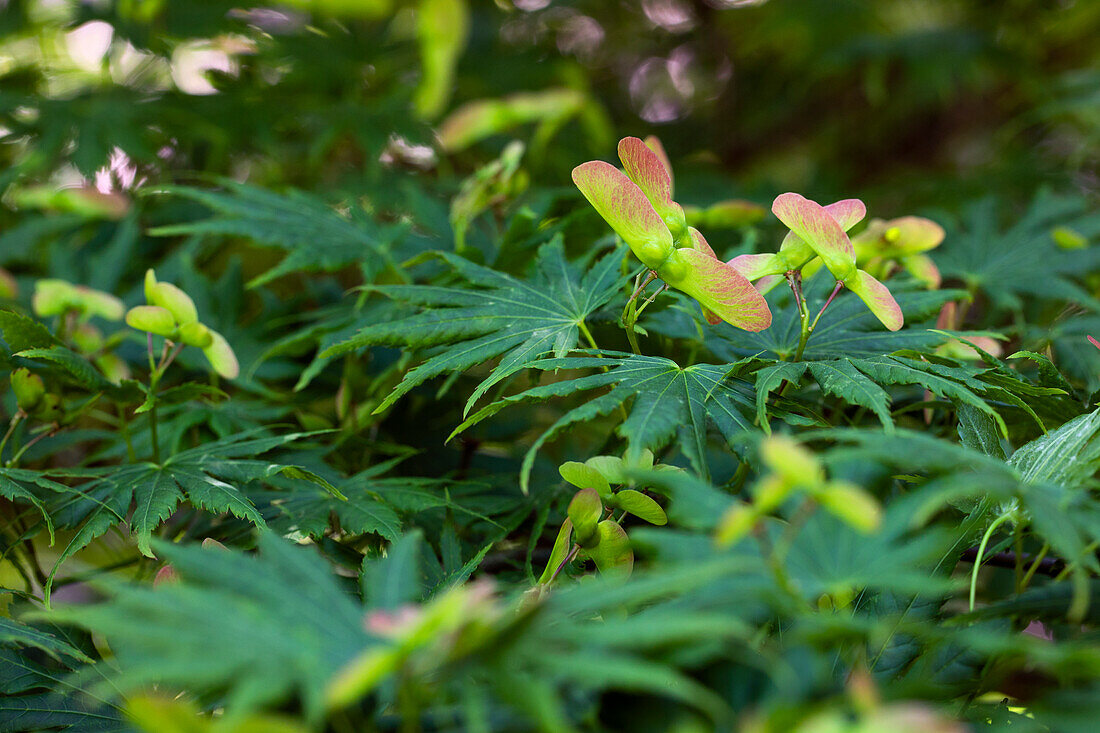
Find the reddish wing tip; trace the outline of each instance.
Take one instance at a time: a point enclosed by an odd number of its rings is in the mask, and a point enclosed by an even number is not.
[[[859,199],[852,198],[838,201],[823,207],[837,222],[845,232],[846,232],[863,219],[866,215],[866,205]]]
[[[1100,349],[1100,342],[1098,342],[1095,338],[1090,335],[1086,337],[1090,343],[1099,349]]]
[[[855,277],[849,279],[845,284],[862,299],[874,315],[891,331],[898,331],[904,325],[904,318],[901,309],[887,287],[865,271],[858,270]]]
[[[626,137],[619,142],[618,153],[628,177],[634,181],[660,213],[671,204],[671,194],[672,186],[670,173],[656,153],[641,140],[634,137]]]
[[[772,315],[765,300],[749,281],[734,268],[723,262],[696,250],[681,249],[676,252],[688,266],[690,273],[686,281],[677,287],[693,297],[714,316],[744,330],[754,332],[764,330],[771,325]]]
[[[716,259],[718,258],[700,231],[693,227],[688,228],[692,238],[693,248],[698,251],[702,252]]]
[[[631,247],[643,262],[649,264],[642,252],[655,248],[665,250],[672,246],[671,234],[640,188],[615,167],[603,161],[589,161],[573,169],[572,178],[577,187],[602,217]]]
[[[669,174],[670,180],[674,180],[671,163],[666,151],[663,145],[658,137],[654,135],[650,135],[645,138],[644,142],[657,156]]]
[[[773,203],[772,210],[780,220],[819,255],[834,275],[841,279],[848,276],[855,261],[855,250],[841,226],[826,209],[817,203],[796,193],[786,193],[777,197]]]

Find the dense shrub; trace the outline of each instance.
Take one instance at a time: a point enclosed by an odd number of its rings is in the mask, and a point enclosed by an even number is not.
[[[291,0],[275,5],[199,0],[7,1],[0,8],[0,356],[9,379],[0,452],[0,730],[295,731],[424,730],[1093,731],[1100,700],[1100,500],[1100,342],[1100,210],[1096,205],[1100,3],[634,1]]]

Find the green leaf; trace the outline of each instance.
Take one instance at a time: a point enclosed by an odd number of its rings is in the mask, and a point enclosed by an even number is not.
[[[0,644],[33,647],[45,652],[57,660],[63,656],[85,662],[91,662],[90,658],[80,650],[65,641],[50,633],[20,622],[14,619],[0,617]]]
[[[401,521],[394,509],[366,488],[356,488],[349,485],[340,490],[334,489],[339,495],[305,488],[297,489],[288,494],[280,493],[272,496],[282,518],[277,525],[288,530],[294,529],[314,538],[322,538],[330,527],[330,516],[335,516],[341,529],[352,535],[376,533],[389,540],[396,541],[401,535]]]
[[[413,603],[422,599],[425,589],[420,566],[423,538],[419,531],[414,531],[391,543],[384,558],[365,558],[362,569],[361,580],[363,599],[370,608],[392,611],[406,604]]]
[[[614,496],[614,500],[617,507],[651,524],[661,526],[666,524],[668,520],[664,511],[654,499],[638,491],[627,489],[617,492]]]
[[[466,412],[494,385],[546,354],[562,355],[577,345],[581,324],[615,295],[621,282],[619,252],[611,252],[582,273],[581,268],[566,261],[560,236],[540,249],[534,276],[526,281],[475,264],[460,257],[446,253],[440,254],[467,282],[478,287],[389,286],[376,289],[396,299],[424,307],[421,312],[393,322],[364,325],[356,336],[322,352],[322,359],[376,344],[403,345],[411,347],[446,346],[407,375],[375,411],[382,412],[410,390],[434,376],[457,373],[500,356],[489,377],[480,383],[466,402]]]
[[[956,406],[956,412],[958,419],[958,430],[960,441],[964,446],[996,458],[1005,459],[1006,455],[1000,439],[995,421],[987,414],[970,405],[963,403]]]
[[[963,290],[898,290],[895,295],[909,325],[897,331],[887,331],[861,300],[849,291],[842,290],[825,313],[807,343],[803,359],[808,361],[882,355],[905,349],[930,351],[950,337],[933,331],[921,321],[937,315],[944,303],[967,296]],[[791,359],[797,350],[800,332],[799,317],[789,287],[773,288],[766,297],[773,318],[771,328],[755,333],[719,324],[703,330],[702,340],[708,350],[720,359],[733,361],[752,356],[776,359]],[[644,320],[646,329],[672,338],[698,340],[701,334],[693,319],[679,309],[668,309]],[[835,283],[827,273],[817,273],[802,284],[811,315],[821,308]]]
[[[312,549],[300,548],[266,532],[260,534],[257,556],[234,551],[212,552],[195,545],[155,544],[156,553],[168,559],[181,580],[154,588],[147,584],[113,583],[106,585],[111,597],[106,603],[67,606],[50,614],[54,621],[78,624],[107,637],[118,665],[102,688],[138,691],[152,684],[186,688],[197,694],[207,691],[227,694],[230,708],[241,714],[284,700],[290,692],[300,696],[307,718],[317,721],[323,709],[323,690],[332,674],[372,642],[362,625],[362,609],[336,584],[327,564],[313,555]],[[203,657],[201,674],[196,674],[195,649],[219,649],[219,653]]]
[[[61,344],[45,326],[27,316],[8,310],[0,310],[0,332],[12,353],[32,349],[40,348],[47,349]]]
[[[35,348],[18,351],[16,355],[24,358],[46,361],[53,370],[66,376],[85,389],[94,392],[104,392],[123,402],[134,400],[140,396],[140,390],[136,382],[127,379],[120,385],[116,385],[106,379],[102,374],[87,358],[62,346],[53,346],[48,348]]]
[[[1100,409],[1091,413],[1077,417],[1051,432],[1017,449],[1009,460],[1009,464],[1018,471],[1025,482],[1033,483],[1046,482],[1071,487],[1081,485],[1096,472],[1100,464]]]
[[[596,489],[602,498],[610,495],[611,491],[609,481],[604,474],[587,463],[573,462],[568,462],[559,466],[559,473],[567,482],[581,489],[588,488]]]
[[[537,438],[525,456],[521,476],[521,487],[526,491],[530,471],[537,451],[545,442],[570,426],[609,413],[633,398],[628,416],[616,429],[629,442],[627,461],[636,460],[645,449],[656,451],[675,442],[701,474],[707,471],[704,456],[708,427],[712,425],[729,440],[738,435],[754,431],[750,418],[753,401],[751,387],[744,381],[730,376],[737,365],[696,364],[683,368],[671,360],[658,357],[630,355],[604,351],[605,359],[577,357],[538,360],[528,366],[541,370],[609,368],[608,372],[560,381],[507,397],[484,408],[455,429],[453,436],[510,404],[518,402],[538,401],[604,387],[613,387],[610,391],[568,411]]]
[[[936,252],[936,260],[945,278],[957,278],[987,294],[998,309],[1020,309],[1028,299],[1069,300],[1084,304],[1096,311],[1100,304],[1080,282],[1084,274],[1095,271],[1100,264],[1100,249],[1094,247],[1070,251],[1059,247],[1050,238],[1050,229],[1055,225],[1069,226],[1084,231],[1095,229],[1100,217],[1082,198],[1061,196],[1041,191],[1022,215],[1017,215],[1009,228],[1001,230],[999,205],[992,196],[973,203],[966,208],[962,221],[949,226],[945,242]]]
[[[69,697],[50,692],[45,693],[7,697],[0,709],[0,724],[5,730],[22,731],[57,730],[77,732],[87,731],[91,733],[132,733],[133,729],[123,718],[121,711],[84,698],[78,693],[74,693]]]
[[[854,366],[878,384],[910,384],[922,386],[932,392],[969,405],[991,418],[997,425],[1002,435],[1008,435],[1003,418],[978,394],[985,391],[986,386],[978,380],[976,371],[962,367],[937,366],[921,360],[897,356],[884,356],[851,361]]]
[[[877,416],[887,430],[893,429],[893,421],[889,410],[890,396],[880,387],[856,367],[851,360],[841,359],[833,361],[817,361],[809,363],[809,371],[825,393],[835,395],[848,403],[868,408]]]
[[[288,254],[279,264],[249,281],[248,286],[254,288],[296,271],[333,271],[353,263],[363,263],[368,272],[379,272],[391,262],[386,249],[388,236],[363,217],[345,218],[317,198],[297,191],[280,194],[226,179],[219,179],[223,191],[177,186],[162,187],[158,192],[197,202],[211,210],[212,216],[195,221],[155,227],[149,232],[155,236],[171,236],[188,235],[247,238],[259,244],[287,250]],[[368,251],[372,256],[363,258]]]
[[[619,524],[611,520],[604,520],[597,525],[596,532],[598,543],[594,547],[585,549],[585,553],[592,559],[601,573],[610,574],[629,574],[633,567],[634,557],[627,534]]]
[[[302,433],[256,438],[254,432],[235,435],[175,454],[159,465],[148,462],[79,471],[75,475],[91,479],[74,489],[64,488],[65,500],[53,510],[67,525],[78,530],[55,564],[51,578],[62,562],[126,517],[128,506],[135,504],[128,523],[143,554],[151,553],[150,536],[186,497],[197,507],[213,513],[229,513],[263,528],[266,522],[242,488],[250,481],[268,482],[281,475],[319,485],[330,493],[340,494],[327,480],[304,468],[240,456],[257,456],[304,437]]]

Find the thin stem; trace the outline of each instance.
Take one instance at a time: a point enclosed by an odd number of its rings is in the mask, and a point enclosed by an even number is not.
[[[151,406],[149,411],[150,429],[150,434],[152,446],[152,461],[159,465],[161,461],[159,444],[156,395],[157,388],[164,369],[170,361],[169,356],[170,342],[165,340],[159,365],[157,365],[154,354],[152,334],[147,334],[148,355],[150,366],[150,378],[149,391]]]
[[[593,336],[583,320],[578,322],[578,326],[582,333],[593,349],[598,351],[599,347]],[[619,410],[624,422],[627,418],[626,410],[623,404],[619,404]],[[600,367],[601,371],[605,373],[609,371],[608,367]],[[601,355],[596,355],[600,358],[604,357]],[[634,353],[639,353],[636,349]]]
[[[804,353],[805,347],[812,332],[808,326],[807,319],[803,317],[801,325],[799,342],[792,362],[800,362]]]
[[[1014,566],[1015,589],[1017,594],[1021,593],[1023,589],[1022,584],[1024,573],[1023,562],[1024,564],[1023,543],[1023,524],[1017,522],[1014,533],[1014,548],[1016,556]]]
[[[170,365],[184,348],[184,344],[180,343],[175,345],[171,352],[166,354],[168,355],[163,360],[158,368],[162,375]],[[166,342],[166,348],[168,343]]]
[[[812,322],[809,329],[811,333],[814,331],[820,319],[825,311],[832,302],[843,287],[843,283],[838,280],[832,292]]]
[[[783,562],[794,543],[799,531],[805,524],[813,513],[817,505],[816,501],[810,497],[806,497],[797,508],[787,524],[779,541],[775,546],[774,552],[779,562]]]
[[[45,431],[26,443],[20,449],[6,465],[10,468],[18,465],[19,461],[26,452],[26,451],[45,438],[53,436],[57,431],[59,426],[54,423]]]
[[[767,534],[767,529],[763,521],[758,521],[752,533],[760,548],[762,557],[767,563],[779,587],[793,598],[801,598],[792,585],[780,559],[777,554],[776,550]]]
[[[644,281],[638,282],[642,279],[640,274],[636,279],[636,286],[623,311],[621,319],[627,334],[628,341],[634,354],[640,355],[640,349],[634,329],[639,311],[636,310],[636,302],[638,297],[644,290],[657,276],[656,272],[649,271]]]
[[[153,343],[152,333],[147,333],[147,352],[150,371],[151,373],[156,371],[156,366]]]
[[[647,277],[641,284],[637,286],[630,298],[628,303],[634,302],[644,289],[657,277],[657,273],[651,270],[647,273]]]
[[[800,317],[808,317],[806,310],[801,284],[801,271],[793,270],[784,274],[794,296]]]
[[[660,294],[669,289],[669,287],[666,283],[664,286],[652,294],[636,311],[634,315],[636,321],[637,319],[648,305],[654,301]]]
[[[578,322],[578,327],[588,342],[592,349],[599,350],[599,348],[594,338],[586,324],[583,320]]]
[[[1071,562],[1068,562],[1064,568],[1053,580],[1056,582],[1064,580],[1079,562],[1075,560]],[[1100,542],[1095,541],[1087,546],[1081,556],[1095,552],[1096,549]]]
[[[969,595],[969,609],[972,613],[975,607],[977,582],[982,560],[988,543],[996,529],[1002,524],[1010,519],[1014,516],[1012,512],[1006,512],[995,519],[991,524],[984,534],[980,543],[973,567]]]
[[[812,321],[809,320],[809,312],[806,301],[801,292],[800,279],[792,278],[790,282],[793,290],[799,299],[800,331],[799,343],[793,361],[796,362],[801,361],[808,341],[825,311],[843,287],[843,283],[838,281],[829,297]]]
[[[578,544],[574,544],[567,555],[557,567],[552,575],[548,580],[545,585],[549,586],[569,563],[573,560],[580,550],[580,546]]]
[[[0,460],[2,460],[3,451],[9,439],[15,430],[21,420],[25,417],[25,413],[21,410],[18,410],[12,418],[8,428],[2,439],[0,439]]]
[[[1020,592],[1026,589],[1040,566],[1041,562],[1049,552],[1050,545],[1045,542],[1023,579],[1021,585]]]

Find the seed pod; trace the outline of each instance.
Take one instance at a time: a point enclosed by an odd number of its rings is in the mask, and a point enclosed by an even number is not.
[[[35,282],[35,291],[32,297],[32,308],[35,314],[41,317],[48,317],[62,314],[71,307],[73,287],[70,283],[57,279],[42,279]]]
[[[758,515],[754,509],[748,505],[737,503],[727,510],[719,522],[716,532],[716,542],[721,546],[728,546],[734,544],[750,532],[757,521]]]
[[[152,304],[154,297],[155,287],[157,283],[155,272],[152,268],[148,268],[145,274],[144,281],[144,293],[147,303]]]
[[[619,524],[609,519],[599,523],[597,527],[598,542],[595,547],[587,551],[601,573],[629,575],[632,570],[634,557],[627,534]]]
[[[581,489],[588,488],[596,489],[601,496],[607,498],[611,493],[608,479],[596,469],[585,463],[571,461],[562,464],[559,468],[559,473],[567,482]]]
[[[759,481],[754,488],[754,505],[757,512],[764,514],[772,512],[781,505],[794,488],[793,484],[776,474],[772,474]]]
[[[45,393],[35,409],[36,416],[40,419],[49,422],[59,420],[62,414],[61,403],[61,399],[59,395],[52,393]]]
[[[41,402],[45,394],[44,384],[41,378],[24,367],[13,371],[11,375],[11,385],[17,401],[17,407],[27,414],[34,412]]]
[[[198,322],[197,309],[192,299],[178,287],[170,283],[158,282],[152,286],[152,297],[150,304],[162,307],[169,311],[179,325]]]
[[[835,481],[830,483],[820,491],[815,493],[814,497],[823,507],[853,528],[864,533],[874,532],[882,523],[882,510],[877,500],[862,488],[846,482]]]
[[[200,348],[205,348],[209,346],[213,343],[213,337],[209,329],[204,325],[197,322],[182,324],[179,329],[179,340],[186,345],[193,346]]]
[[[73,291],[73,305],[88,316],[98,316],[108,320],[117,321],[123,318],[125,311],[125,305],[120,299],[109,293],[82,286],[74,286]]]
[[[659,504],[652,498],[638,491],[628,489],[618,492],[614,497],[618,507],[651,524],[660,526],[667,524],[667,516]]]
[[[175,320],[168,310],[160,306],[148,305],[131,308],[126,315],[126,323],[136,329],[169,338],[175,337],[177,329]]]
[[[239,363],[232,348],[224,337],[219,333],[211,329],[208,329],[212,339],[211,344],[203,349],[204,354],[216,372],[221,376],[227,379],[236,379],[239,375]]]
[[[17,297],[19,290],[18,284],[15,278],[5,268],[0,268],[0,298],[7,299],[13,299]]]
[[[603,514],[604,509],[598,493],[595,489],[588,488],[577,492],[571,501],[568,508],[567,513],[576,533],[576,542],[582,547],[586,548],[595,546],[599,541],[597,526]]]
[[[811,452],[790,438],[782,435],[774,435],[761,442],[761,456],[766,465],[786,482],[808,488],[819,485],[824,479],[824,471],[817,459]]]

